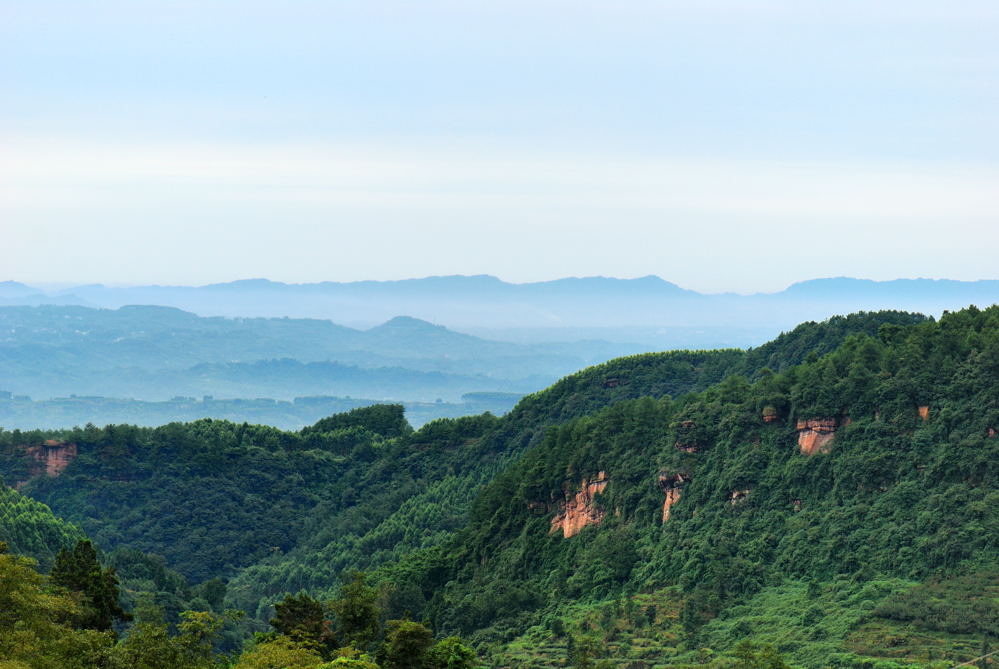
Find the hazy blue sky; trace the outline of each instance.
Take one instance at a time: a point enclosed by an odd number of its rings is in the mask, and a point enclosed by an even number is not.
[[[257,276],[289,281],[380,279],[452,273],[491,273],[516,282],[572,275],[659,276],[699,290],[764,291],[818,276],[999,278],[999,2],[894,1],[721,1],[325,1],[0,0],[0,280],[200,283]]]

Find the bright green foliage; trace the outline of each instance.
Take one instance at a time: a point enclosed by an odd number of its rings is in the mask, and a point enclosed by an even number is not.
[[[67,545],[73,545],[84,536],[80,529],[55,517],[49,507],[6,486],[0,485],[0,540],[6,542],[11,552],[36,559],[43,568],[48,568],[60,548]]]
[[[427,654],[426,666],[432,669],[471,669],[480,665],[477,654],[470,648],[463,644],[459,637],[452,636],[439,641],[431,648]]]
[[[123,621],[130,619],[118,603],[119,591],[119,584],[113,567],[103,568],[98,561],[96,552],[89,540],[80,540],[71,551],[65,548],[57,554],[50,575],[50,581],[81,597],[81,611],[75,618],[75,625],[80,628],[101,631],[110,631],[115,620]]]
[[[233,669],[316,669],[323,661],[317,652],[286,637],[279,637],[270,641],[258,644],[253,648],[245,652],[240,656]]]
[[[423,669],[428,666],[429,653],[433,644],[433,634],[431,630],[422,624],[407,620],[392,620],[387,623],[385,639],[378,655],[379,664],[386,669]]]
[[[145,623],[135,625],[126,638],[112,650],[110,667],[117,669],[211,669],[217,666],[217,659],[214,653],[214,643],[224,623],[224,619],[209,612],[186,611],[182,613],[177,635],[171,637],[166,625]]]
[[[77,604],[69,597],[47,591],[43,577],[34,569],[35,564],[31,559],[6,553],[6,547],[0,544],[0,666],[35,669],[71,669],[97,666],[96,661],[105,654],[113,642],[111,634],[86,630],[78,631],[62,622],[78,613]]]
[[[374,662],[366,655],[361,655],[357,656],[349,656],[339,657],[330,662],[319,665],[318,669],[379,669],[379,665]]]

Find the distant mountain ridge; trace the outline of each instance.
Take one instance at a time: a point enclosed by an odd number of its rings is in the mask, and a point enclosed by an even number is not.
[[[491,341],[403,315],[365,331],[318,319],[204,317],[169,306],[124,306],[114,310],[50,305],[29,307],[0,307],[0,390],[41,399],[72,394],[165,400],[174,396],[269,397],[288,399],[304,395],[328,395],[431,402],[440,399],[455,401],[464,393],[482,391],[522,393],[534,391],[559,377],[595,362],[643,350],[642,346],[594,342],[527,344]]]
[[[467,331],[607,329],[607,339],[615,336],[612,331],[627,328],[730,327],[767,328],[758,338],[760,342],[802,321],[824,319],[836,314],[887,309],[914,311],[935,315],[974,304],[982,308],[999,301],[999,280],[900,279],[883,281],[842,277],[814,279],[793,284],[781,292],[749,294],[703,294],[652,275],[639,278],[575,277],[528,283],[510,283],[490,275],[456,275],[385,281],[325,282],[294,284],[256,278],[198,286],[151,286],[115,287],[92,285],[50,292],[13,282],[0,283],[0,305],[72,304],[108,308],[137,304],[172,306],[206,316],[319,318],[366,330],[401,314]]]

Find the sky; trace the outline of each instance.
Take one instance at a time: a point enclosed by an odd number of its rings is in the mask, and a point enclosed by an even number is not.
[[[0,0],[0,278],[32,283],[197,284],[253,277],[295,282],[391,279],[444,274],[493,274],[514,282],[591,275],[634,277],[655,274],[688,288],[709,292],[777,291],[794,281],[827,276],[999,279],[994,259],[999,230],[999,2],[712,0],[357,1],[159,0]]]

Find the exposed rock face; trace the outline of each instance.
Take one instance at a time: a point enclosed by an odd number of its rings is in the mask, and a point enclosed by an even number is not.
[[[929,418],[929,406],[924,405],[918,407],[918,412],[920,417],[923,421],[927,421]]]
[[[54,477],[60,475],[77,455],[77,445],[73,443],[66,443],[53,440],[46,440],[43,444],[25,447],[26,453],[31,456],[34,461],[29,471],[30,477],[39,476],[43,474]],[[22,480],[19,485],[27,482]]]
[[[658,479],[658,484],[665,496],[665,500],[662,515],[662,522],[666,523],[670,516],[670,509],[680,499],[682,487],[690,481],[690,477],[682,473],[675,473],[660,471]]]
[[[999,434],[995,428],[989,426],[988,431],[988,438],[996,438]]]
[[[764,422],[768,424],[776,422],[780,419],[777,409],[771,406],[766,406],[762,411],[762,418]]]
[[[750,489],[740,489],[731,491],[729,498],[729,503],[733,506],[744,501],[751,491]]]
[[[836,418],[814,418],[816,419],[798,420],[796,426],[798,433],[798,442],[801,454],[810,456],[819,453],[828,453],[836,432],[839,422]]]
[[[586,526],[599,524],[605,516],[605,511],[595,507],[594,502],[595,495],[603,492],[609,481],[605,472],[601,470],[592,481],[586,478],[582,479],[579,491],[573,495],[567,488],[564,493],[566,499],[560,504],[558,513],[551,520],[551,532],[562,531],[564,538],[568,538],[576,534]]]

